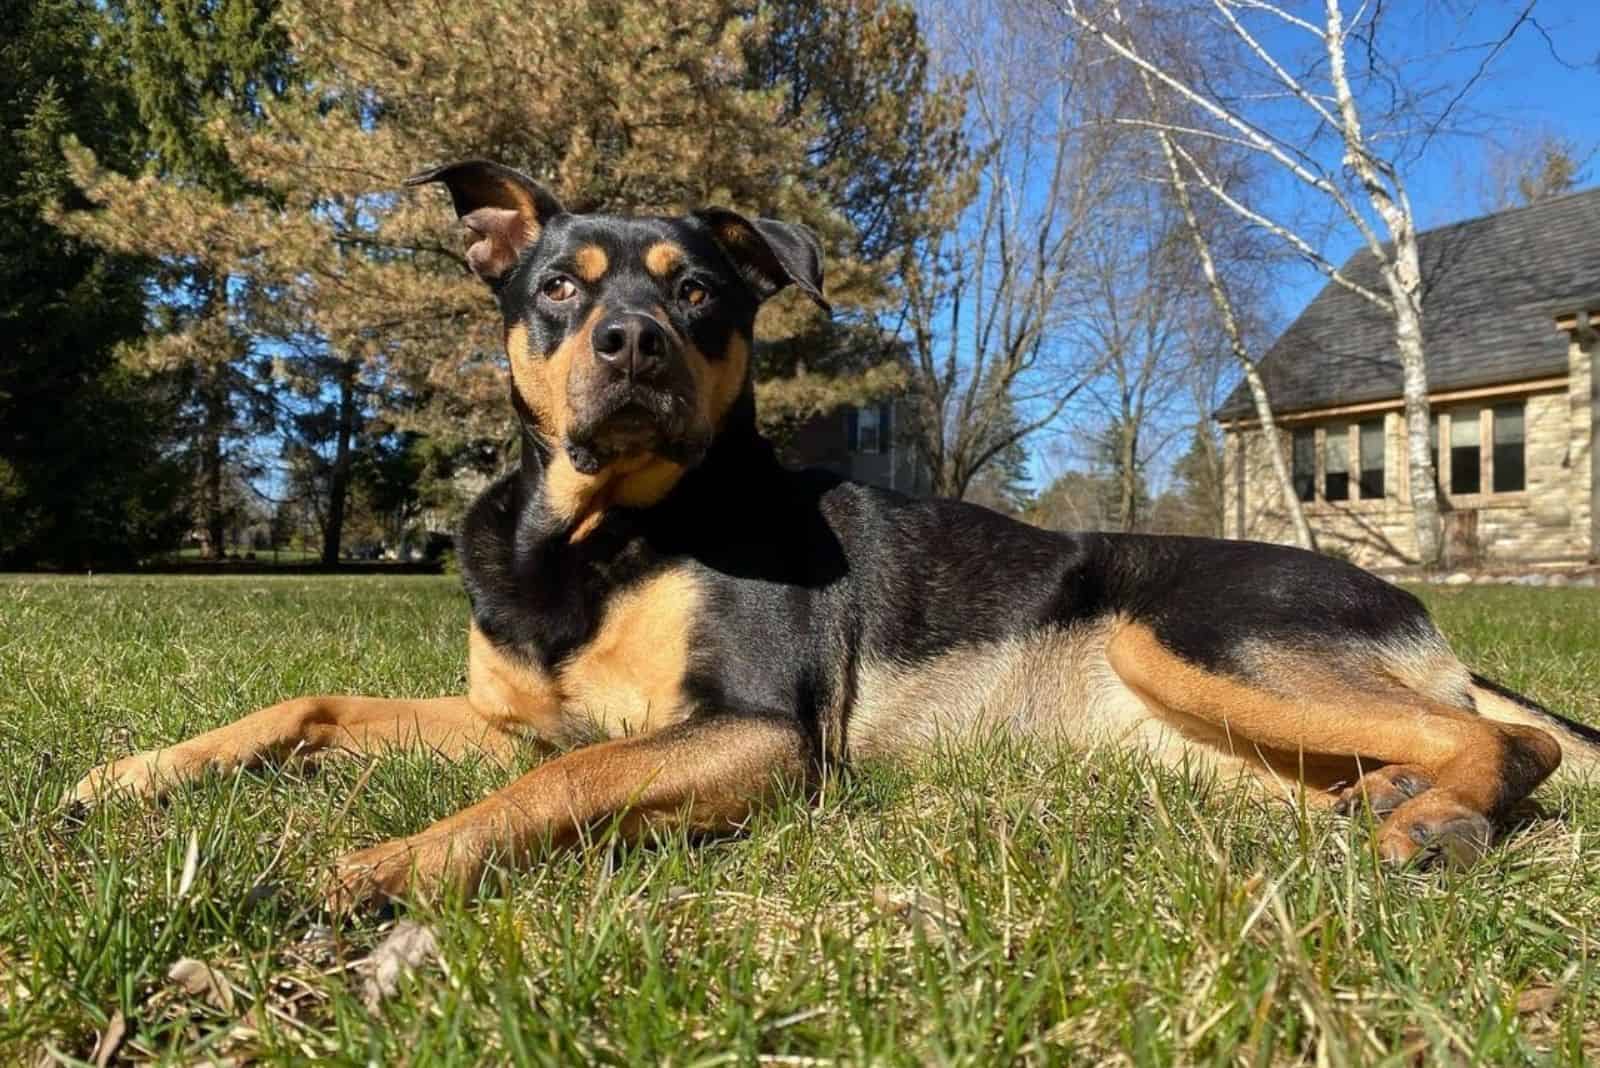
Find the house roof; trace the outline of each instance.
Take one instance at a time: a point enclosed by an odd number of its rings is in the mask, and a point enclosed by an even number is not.
[[[1600,187],[1419,233],[1423,283],[1424,338],[1430,391],[1478,387],[1566,374],[1568,340],[1555,329],[1555,315],[1600,306]],[[1276,413],[1399,398],[1402,375],[1394,348],[1391,320],[1369,301],[1330,281],[1261,359],[1260,368]],[[1375,257],[1365,248],[1347,260],[1342,273],[1370,288],[1384,292]],[[1215,415],[1222,419],[1253,415],[1253,404],[1242,382]]]

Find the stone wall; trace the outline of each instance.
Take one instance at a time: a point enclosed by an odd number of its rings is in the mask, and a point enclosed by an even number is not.
[[[1493,441],[1488,406],[1519,398],[1525,402],[1525,489],[1518,492],[1445,495],[1454,529],[1470,531],[1475,522],[1476,548],[1450,563],[1487,565],[1585,560],[1596,553],[1593,451],[1596,410],[1593,393],[1594,334],[1583,344],[1573,334],[1567,383],[1519,393],[1515,389],[1453,401],[1448,394],[1438,398],[1442,437],[1448,442],[1452,406],[1483,405],[1480,441]],[[1398,399],[1390,410],[1317,419],[1288,417],[1280,429],[1278,446],[1289,458],[1292,428],[1316,425],[1317,484],[1322,487],[1325,434],[1360,419],[1383,418],[1385,434],[1384,496],[1382,500],[1314,501],[1304,505],[1321,549],[1373,568],[1415,563],[1416,552],[1407,481],[1402,419]],[[1258,429],[1233,425],[1225,433],[1227,536],[1292,544],[1292,530],[1272,468],[1266,438]],[[1492,448],[1484,448],[1483,486],[1492,486]]]

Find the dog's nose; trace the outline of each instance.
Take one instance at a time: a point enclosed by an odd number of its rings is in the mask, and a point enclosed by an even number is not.
[[[594,328],[592,346],[596,358],[619,375],[632,379],[649,379],[659,374],[664,366],[668,345],[667,336],[658,322],[650,316],[642,314],[623,314],[603,321]]]

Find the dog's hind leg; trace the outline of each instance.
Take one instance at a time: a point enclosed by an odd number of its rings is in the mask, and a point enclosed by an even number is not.
[[[1408,679],[1407,665],[1384,666],[1384,652],[1340,650],[1332,640],[1327,651],[1314,654],[1287,652],[1236,672],[1211,671],[1176,654],[1147,626],[1132,622],[1118,629],[1107,646],[1107,658],[1118,675],[1155,715],[1204,744],[1228,744],[1237,756],[1254,757],[1280,774],[1297,764],[1327,768],[1338,764],[1368,772],[1402,764],[1417,794],[1398,798],[1380,830],[1377,846],[1386,859],[1404,860],[1427,848],[1461,859],[1480,854],[1490,841],[1493,821],[1537,787],[1560,764],[1561,750],[1553,736],[1537,728],[1493,721],[1465,707],[1452,706]],[[1326,780],[1307,784],[1329,792],[1340,784]],[[1455,664],[1441,644],[1442,663]]]
[[[68,797],[69,802],[86,803],[111,792],[155,797],[210,770],[256,766],[266,761],[336,749],[363,753],[401,747],[422,746],[452,757],[479,750],[503,758],[514,748],[513,737],[480,715],[465,696],[430,699],[390,699],[342,696],[318,696],[293,699],[259,710],[236,721],[171,746],[139,753],[94,769],[79,782]]]

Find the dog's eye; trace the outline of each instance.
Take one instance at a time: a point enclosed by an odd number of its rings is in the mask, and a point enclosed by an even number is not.
[[[711,293],[709,287],[699,281],[687,280],[681,284],[679,291],[679,299],[692,306],[700,306],[710,299]]]
[[[554,302],[564,302],[571,299],[577,295],[577,287],[571,279],[565,276],[558,275],[547,280],[540,285],[540,292],[544,297]]]

